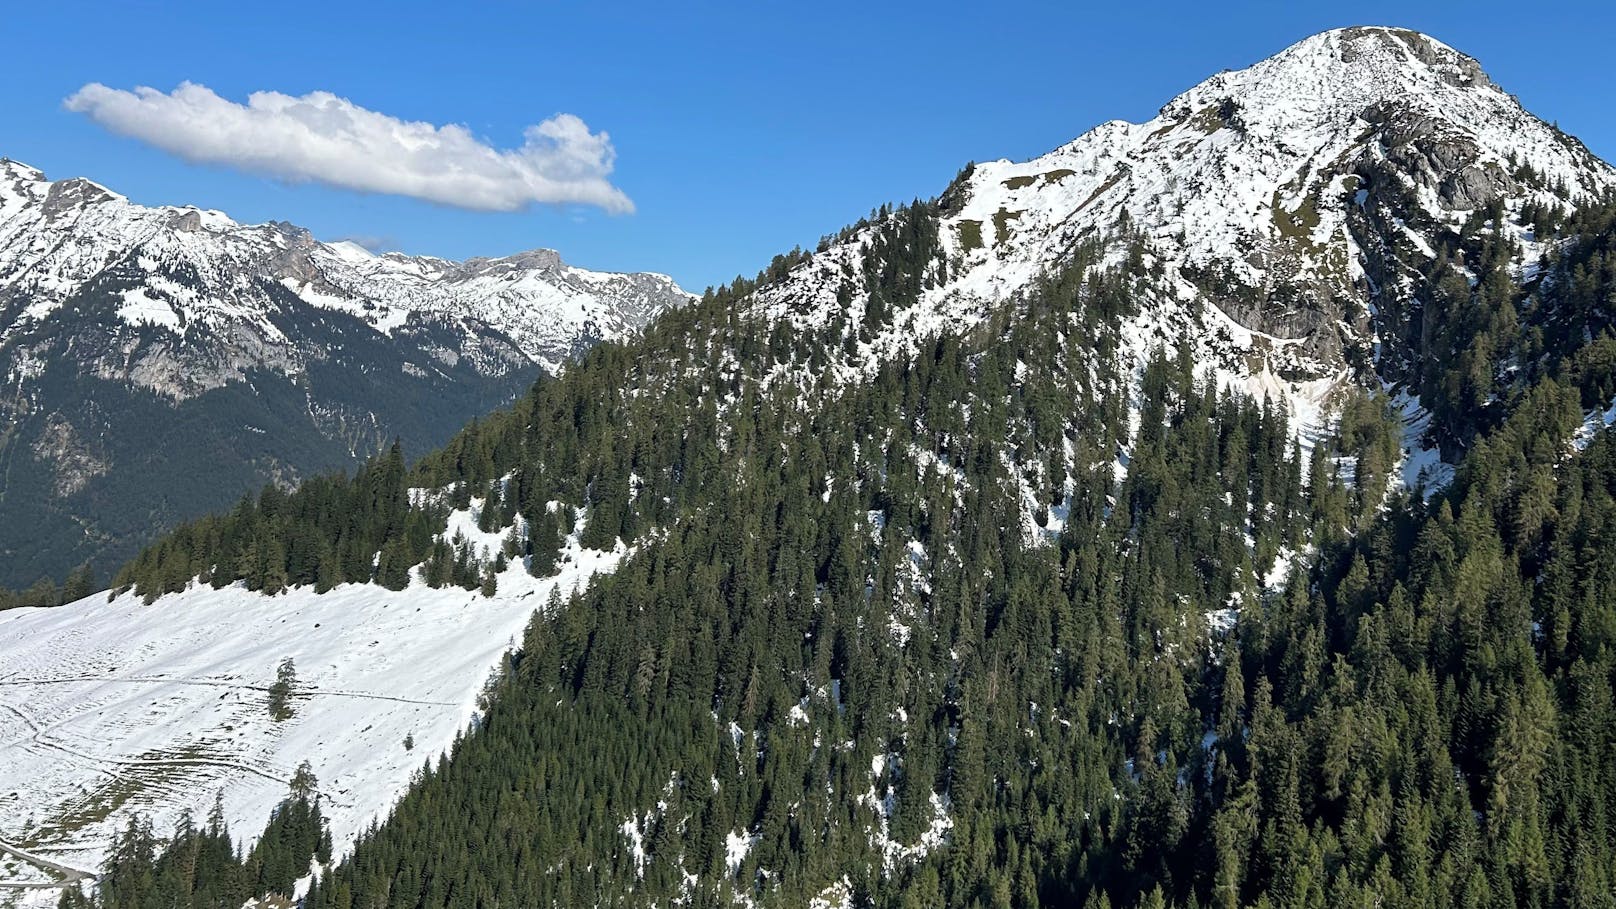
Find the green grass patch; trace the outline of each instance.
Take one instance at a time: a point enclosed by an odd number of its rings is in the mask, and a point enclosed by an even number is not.
[[[1002,245],[1008,239],[1010,222],[1017,219],[1023,214],[1019,211],[1012,212],[1002,207],[993,215],[995,230],[995,245]]]
[[[982,222],[977,220],[962,220],[956,223],[957,234],[962,251],[967,254],[984,246],[982,234]]]
[[[1107,181],[1097,188],[1077,207],[1076,211],[1081,211],[1085,209],[1099,197],[1120,182],[1124,174],[1119,170],[1110,177]]]
[[[1051,185],[1076,174],[1072,169],[1060,168],[1034,176],[1020,176],[1012,177],[1002,181],[1004,186],[1012,191],[1025,188],[1041,181],[1043,185]]]
[[[115,776],[95,788],[59,815],[45,821],[25,838],[22,844],[25,848],[70,842],[75,834],[106,819],[136,797],[151,790],[176,787],[208,766],[184,762],[213,756],[206,748],[195,744],[172,750],[153,750],[139,755],[137,759],[155,761],[176,760],[181,762],[173,764],[125,765],[117,767]]]
[[[1217,105],[1209,105],[1197,111],[1189,121],[1189,125],[1207,135],[1214,133],[1226,125],[1225,121]]]
[[[1147,144],[1173,131],[1179,125],[1175,122],[1169,122],[1153,131],[1145,140]]]
[[[1281,206],[1280,191],[1276,190],[1271,202],[1271,215],[1276,228],[1285,239],[1312,246],[1312,233],[1320,223],[1320,217],[1315,199],[1311,196],[1306,197],[1302,204],[1293,212],[1288,212]]]

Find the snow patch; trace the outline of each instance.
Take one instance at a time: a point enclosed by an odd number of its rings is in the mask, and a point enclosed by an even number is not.
[[[726,866],[731,877],[736,875],[748,854],[761,838],[758,834],[741,832],[729,832],[725,837]]]
[[[145,288],[138,287],[126,290],[121,294],[122,303],[115,312],[122,321],[132,326],[154,325],[166,328],[177,333],[182,331],[182,319],[168,301],[150,296]]]

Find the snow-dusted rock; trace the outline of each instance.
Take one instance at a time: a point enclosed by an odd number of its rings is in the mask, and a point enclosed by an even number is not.
[[[567,265],[554,250],[536,250],[502,258],[457,261],[394,253],[374,254],[352,242],[322,243],[303,229],[283,222],[242,226],[220,212],[191,208],[142,206],[83,178],[49,181],[38,169],[0,158],[0,304],[0,341],[38,324],[98,279],[111,281],[124,302],[115,311],[124,324],[162,326],[183,337],[200,327],[290,349],[295,344],[269,318],[276,308],[298,304],[350,313],[383,334],[392,334],[415,318],[457,323],[469,337],[488,328],[512,341],[518,355],[553,371],[579,349],[598,340],[621,338],[666,308],[690,299],[667,275],[593,272]],[[188,389],[164,384],[164,390],[187,393]]]
[[[1420,320],[1421,276],[1444,236],[1457,236],[1480,207],[1499,203],[1508,223],[1489,226],[1514,242],[1519,271],[1529,276],[1543,250],[1530,227],[1515,220],[1527,204],[1572,208],[1616,193],[1616,170],[1492,83],[1476,61],[1428,36],[1395,28],[1353,27],[1316,34],[1249,68],[1217,74],[1168,102],[1154,119],[1141,123],[1106,122],[1040,158],[976,164],[942,196],[942,242],[950,262],[947,279],[925,290],[919,305],[899,312],[850,359],[874,367],[889,353],[928,335],[968,330],[1001,302],[1023,294],[1039,276],[1057,270],[1083,240],[1127,237],[1143,247],[1143,268],[1157,274],[1136,318],[1123,328],[1127,355],[1140,359],[1156,347],[1189,343],[1200,368],[1227,386],[1286,403],[1305,442],[1329,416],[1331,391],[1351,379],[1369,388],[1405,379],[1411,350],[1398,344]],[[859,273],[868,231],[822,251],[755,298],[756,312],[802,329],[830,324],[842,313],[857,326],[866,296],[836,300],[845,275]],[[1108,264],[1120,263],[1130,244],[1113,242]]]

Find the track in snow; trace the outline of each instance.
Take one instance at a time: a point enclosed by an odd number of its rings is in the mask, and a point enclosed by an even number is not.
[[[0,686],[15,685],[47,685],[80,682],[113,682],[176,685],[194,685],[249,690],[268,693],[272,686],[265,684],[244,684],[215,679],[196,679],[157,677],[108,677],[88,676],[36,679],[25,678],[0,680]],[[322,696],[360,698],[435,706],[458,706],[450,701],[416,699],[354,691],[300,688],[292,692],[295,698]]]
[[[55,880],[45,879],[34,880],[10,881],[0,880],[0,889],[23,890],[59,889],[95,877],[94,872],[65,865],[21,849],[0,839],[0,852],[44,869],[57,872],[63,877]]]

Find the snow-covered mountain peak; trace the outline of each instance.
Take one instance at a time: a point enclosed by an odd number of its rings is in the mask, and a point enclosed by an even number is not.
[[[1397,383],[1419,321],[1422,288],[1442,253],[1484,233],[1503,236],[1525,274],[1545,250],[1530,219],[1546,211],[1562,212],[1616,192],[1616,172],[1574,139],[1534,116],[1488,78],[1476,61],[1427,36],[1397,28],[1356,27],[1317,34],[1245,69],[1216,74],[1168,102],[1147,122],[1108,121],[1037,159],[975,164],[939,198],[946,277],[927,288],[916,307],[892,314],[890,328],[870,332],[868,360],[930,332],[967,330],[996,304],[1024,292],[1041,275],[1058,270],[1086,240],[1105,242],[1110,262],[1150,274],[1138,324],[1127,329],[1135,356],[1157,344],[1190,343],[1205,368],[1257,394],[1279,394],[1298,413],[1325,414],[1329,387],[1352,376],[1365,384]],[[759,310],[792,323],[829,325],[843,314],[856,326],[865,313],[866,297],[845,292],[841,275],[859,273],[868,233],[822,250],[785,281],[759,294]]]
[[[0,158],[0,200],[11,199],[22,199],[34,195],[33,189],[46,181],[43,173],[37,169],[18,161],[8,158]]]
[[[1229,264],[1238,276],[1258,283],[1286,253],[1305,252],[1320,267],[1333,239],[1346,237],[1346,210],[1361,189],[1384,197],[1407,190],[1414,205],[1438,220],[1451,221],[1496,199],[1574,204],[1616,188],[1612,169],[1572,139],[1533,116],[1487,78],[1475,61],[1424,35],[1403,30],[1359,27],[1318,34],[1246,69],[1217,74],[1164,105],[1158,117],[1144,123],[1108,122],[1047,155],[1027,162],[998,161],[975,168],[962,218],[994,223],[993,240],[1008,241],[1000,233],[1052,238],[1063,248],[1075,234],[1105,230],[1123,217],[1164,244],[1169,258],[1196,265]]]
[[[540,249],[501,258],[476,258],[458,262],[427,256],[378,255],[349,240],[323,244],[304,229],[283,221],[243,226],[221,212],[190,207],[139,205],[86,178],[49,181],[42,172],[19,162],[0,159],[0,341],[39,325],[92,285],[125,301],[113,311],[125,325],[163,327],[189,339],[199,326],[232,345],[253,347],[252,366],[264,365],[262,347],[292,343],[271,322],[288,305],[346,312],[386,335],[408,326],[453,325],[467,340],[445,355],[483,359],[498,373],[513,355],[554,371],[582,347],[636,330],[661,310],[692,298],[665,275],[592,272],[565,265],[557,251]],[[238,372],[210,366],[200,381],[170,382],[175,369],[132,371],[130,378],[181,398],[220,384]],[[505,338],[503,353],[489,353],[488,331]],[[269,357],[281,368],[297,357]]]
[[[1351,27],[1324,32],[1310,37],[1246,69],[1221,72],[1179,96],[1162,109],[1163,116],[1190,116],[1210,105],[1233,99],[1258,112],[1257,122],[1288,130],[1306,122],[1311,114],[1330,113],[1342,108],[1363,107],[1393,99],[1409,100],[1442,98],[1449,89],[1499,92],[1475,60],[1428,36],[1403,29],[1375,27]]]
[[[563,263],[560,256],[556,251],[548,249],[535,249],[500,258],[492,258],[480,257],[468,260],[464,264],[466,270],[481,273],[493,273],[517,270],[534,270],[553,271],[562,267]]]

